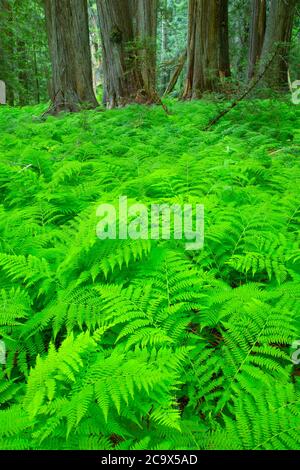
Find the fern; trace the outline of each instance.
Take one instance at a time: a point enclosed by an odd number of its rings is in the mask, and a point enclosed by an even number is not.
[[[299,284],[300,280],[299,233],[300,214],[299,183],[299,110],[288,103],[267,101],[241,103],[211,132],[200,131],[216,107],[210,102],[178,103],[170,101],[171,115],[167,115],[158,107],[148,109],[136,106],[105,113],[90,112],[40,122],[31,120],[32,109],[11,110],[4,107],[0,110],[1,149],[0,180],[0,339],[5,342],[6,352],[0,375],[0,449],[104,449],[108,450],[175,449],[299,449],[299,366],[291,362],[292,345],[300,336]],[[117,205],[120,194],[145,204],[205,204],[205,245],[202,251],[185,252],[183,240],[99,240],[96,235],[96,207],[105,201]],[[274,112],[279,117],[280,127],[272,118]]]

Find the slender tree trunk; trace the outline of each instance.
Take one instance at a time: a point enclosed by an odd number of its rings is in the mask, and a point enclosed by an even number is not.
[[[17,51],[18,61],[17,59],[18,67],[18,77],[19,87],[18,93],[19,97],[18,101],[20,106],[24,106],[29,104],[30,82],[28,66],[27,60],[27,56],[26,45],[24,41],[18,39],[17,44]]]
[[[6,99],[8,104],[13,106],[15,101],[13,81],[14,48],[13,21],[13,16],[11,7],[10,3],[6,0],[0,0],[0,26],[1,30],[0,39],[0,80],[5,81],[6,87]]]
[[[220,36],[219,19],[219,9],[218,0],[189,0],[189,22],[188,45],[188,68],[186,84],[183,95],[183,99],[200,98],[204,92],[216,90],[218,85],[219,67]]]
[[[96,94],[100,72],[102,68],[102,64],[99,52],[100,50],[100,36],[99,19],[96,11],[95,11],[91,7],[90,12],[90,24],[92,27],[92,32],[93,32],[91,40],[92,60],[92,65],[93,85],[94,91]]]
[[[154,90],[155,86],[156,54],[155,44],[156,38],[156,0],[97,0],[99,16],[103,51],[104,73],[104,104],[109,108],[120,106],[135,102],[140,103],[150,103],[156,101]],[[150,48],[145,48],[146,38],[150,44]]]
[[[162,84],[162,90],[166,90],[170,77],[170,72],[168,67],[164,66],[167,57],[169,40],[168,33],[169,33],[168,22],[168,0],[161,0],[161,9],[162,13],[161,24],[161,56],[160,60],[163,65],[162,70],[162,74],[161,78]]]
[[[40,102],[40,90],[39,73],[37,59],[37,54],[35,49],[34,52],[34,66],[35,82],[36,100],[39,105]]]
[[[230,77],[231,75],[230,61],[229,44],[229,30],[228,7],[228,0],[219,0],[219,19],[220,37],[219,60],[219,73],[220,77]]]
[[[89,36],[87,4],[87,0],[45,0],[45,7],[49,45],[52,67],[52,98],[54,112],[67,111],[75,112],[80,110],[84,106],[90,108],[96,107],[97,103],[93,89],[91,59]]]
[[[248,79],[250,80],[254,77],[255,73],[255,69],[260,60],[265,36],[266,26],[266,0],[251,0],[252,6],[251,22],[250,31],[250,46],[249,51],[248,74]]]
[[[288,84],[288,78],[287,74],[288,70],[288,63],[294,16],[296,4],[299,4],[299,0],[271,0],[270,12],[267,25],[260,66],[260,72],[264,69],[265,64],[276,48],[277,50],[277,54],[264,77],[264,84],[269,88],[276,90],[283,90],[287,88]]]

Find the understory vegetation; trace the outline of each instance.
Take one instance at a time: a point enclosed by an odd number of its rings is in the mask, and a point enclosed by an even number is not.
[[[9,449],[300,449],[299,369],[291,360],[293,342],[300,339],[299,311],[300,281],[299,229],[300,215],[300,111],[298,106],[278,100],[244,101],[209,132],[203,131],[207,122],[218,113],[218,105],[209,101],[185,103],[168,102],[170,116],[160,107],[135,106],[104,112],[97,110],[40,119],[44,107],[0,108],[0,310],[0,336],[6,344],[7,359],[0,371],[0,449]],[[205,243],[202,251],[186,252],[184,241],[116,240],[99,240],[96,235],[96,209],[100,203],[117,203],[121,194],[138,203],[205,204]]]

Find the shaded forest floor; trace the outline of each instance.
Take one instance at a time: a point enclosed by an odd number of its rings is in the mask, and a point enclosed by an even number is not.
[[[241,449],[300,448],[299,424],[299,384],[291,358],[291,344],[300,338],[299,312],[300,270],[299,241],[300,203],[300,108],[289,103],[266,100],[244,102],[208,133],[201,130],[218,111],[216,105],[210,102],[168,103],[171,113],[168,117],[160,107],[133,107],[105,112],[91,111],[39,121],[43,107],[16,109],[0,107],[0,278],[1,294],[0,335],[5,341],[8,354],[2,378],[6,385],[0,391],[0,448],[166,448],[237,448]],[[121,195],[140,203],[196,203],[205,205],[205,246],[200,252],[185,252],[184,241],[101,241],[96,238],[96,208],[101,203],[116,203]]]

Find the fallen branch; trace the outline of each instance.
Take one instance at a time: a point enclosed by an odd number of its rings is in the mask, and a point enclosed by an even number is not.
[[[264,69],[256,78],[254,77],[251,81],[249,85],[243,94],[236,99],[230,106],[222,111],[219,115],[212,119],[204,129],[204,131],[208,131],[226,115],[240,103],[244,98],[250,94],[250,93],[257,85],[260,82],[271,65],[277,54],[278,52],[279,46],[278,44],[272,56],[266,65]]]
[[[157,92],[155,92],[156,100],[157,100],[157,104],[159,104],[167,115],[171,115],[171,113],[166,105],[165,105],[160,97]]]
[[[163,97],[164,97],[171,93],[174,89],[185,64],[187,57],[187,50],[185,50],[183,54],[180,57],[179,62],[177,66],[163,95]]]

